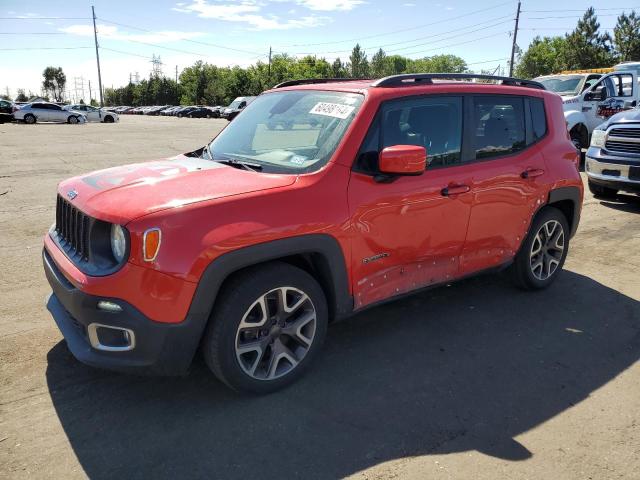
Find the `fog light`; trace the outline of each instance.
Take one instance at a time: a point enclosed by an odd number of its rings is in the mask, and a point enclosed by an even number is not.
[[[93,323],[87,327],[87,333],[91,346],[98,350],[113,352],[123,352],[135,349],[135,335],[132,330],[125,328]]]
[[[99,301],[97,305],[98,309],[104,310],[105,311],[117,313],[122,311],[122,307],[116,303],[108,301]]]

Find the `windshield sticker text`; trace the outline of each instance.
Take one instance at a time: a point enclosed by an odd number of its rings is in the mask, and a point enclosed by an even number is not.
[[[310,114],[322,115],[341,119],[345,119],[354,111],[355,107],[353,106],[331,103],[323,102],[319,102],[310,110]]]

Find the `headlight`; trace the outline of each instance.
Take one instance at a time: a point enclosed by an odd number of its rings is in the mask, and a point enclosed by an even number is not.
[[[112,252],[115,259],[118,263],[122,262],[125,256],[126,250],[126,236],[124,230],[121,226],[116,224],[112,224],[111,229],[110,240]]]
[[[606,131],[597,129],[593,131],[591,141],[591,146],[596,147],[604,147],[605,141],[605,132]]]

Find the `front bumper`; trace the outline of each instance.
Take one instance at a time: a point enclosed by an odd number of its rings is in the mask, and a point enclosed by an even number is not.
[[[587,152],[585,162],[585,171],[590,182],[607,187],[625,191],[640,192],[640,162],[640,157],[611,155],[598,148],[592,147]]]
[[[43,250],[43,261],[45,273],[53,292],[47,299],[47,307],[63,335],[72,354],[81,362],[93,366],[113,370],[143,374],[174,375],[184,374],[190,365],[198,345],[203,327],[202,322],[185,321],[179,324],[166,324],[152,321],[131,305],[119,299],[100,297],[87,294],[78,289],[66,279],[46,250]],[[113,327],[131,332],[133,348],[113,351],[96,348],[89,337],[96,325]],[[116,303],[122,307],[122,312],[113,312],[99,309],[97,303],[102,300]]]

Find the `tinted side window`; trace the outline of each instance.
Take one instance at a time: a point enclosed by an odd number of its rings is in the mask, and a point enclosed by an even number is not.
[[[38,109],[46,108],[46,106],[44,104],[40,103],[33,103],[32,105],[31,103],[31,108]]]
[[[424,146],[427,152],[427,163],[431,167],[455,164],[460,161],[462,132],[462,97],[435,97],[431,96],[397,101],[385,105],[382,117],[382,148],[395,145],[415,145]]]
[[[47,104],[48,109],[55,110],[63,110],[61,109],[63,108],[58,105],[53,104],[49,104],[48,106]]]
[[[529,103],[531,112],[532,124],[533,141],[537,141],[545,135],[547,131],[546,117],[545,115],[544,102],[542,99],[534,98],[530,98]]]
[[[525,129],[524,100],[519,97],[495,96],[475,97],[474,104],[473,134],[475,138],[475,150],[477,160],[505,155],[520,151],[525,147]]]

